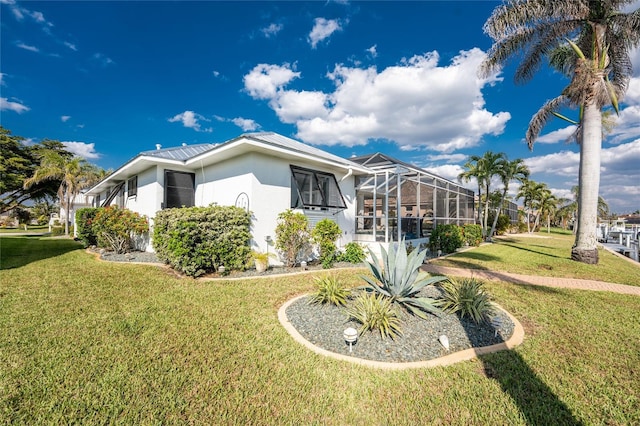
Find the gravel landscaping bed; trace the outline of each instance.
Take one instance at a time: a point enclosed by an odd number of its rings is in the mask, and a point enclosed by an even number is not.
[[[429,315],[427,320],[412,316],[401,308],[397,309],[402,319],[401,329],[403,334],[394,339],[388,338],[382,339],[379,333],[364,332],[353,346],[353,352],[349,353],[349,346],[343,338],[343,332],[348,327],[359,328],[360,324],[354,321],[348,321],[344,308],[327,305],[310,305],[306,296],[293,302],[285,311],[290,323],[308,341],[319,347],[332,352],[374,361],[391,362],[406,362],[425,361],[470,348],[487,346],[504,342],[510,338],[514,330],[514,325],[508,316],[501,311],[496,315],[500,320],[500,325],[495,327],[490,324],[476,324],[468,319],[461,319],[456,315],[446,314],[441,317]],[[422,295],[429,297],[438,297],[442,289],[431,287],[423,290]],[[448,351],[438,342],[438,336],[445,334],[451,343]]]

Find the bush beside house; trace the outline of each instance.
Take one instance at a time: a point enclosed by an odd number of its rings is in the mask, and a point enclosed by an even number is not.
[[[430,239],[430,247],[432,251],[440,250],[445,254],[452,253],[463,246],[463,236],[462,227],[454,224],[438,224],[432,232]]]
[[[141,216],[137,213],[127,209],[122,209],[115,206],[109,206],[111,207],[99,208],[91,220],[91,230],[97,239],[98,245],[109,249],[118,253],[125,253],[131,251],[134,247],[133,239],[150,231],[147,219]]]
[[[243,270],[251,253],[250,244],[251,235],[250,230],[250,214],[241,208],[230,206],[222,206],[212,205],[208,207],[173,208],[160,211],[156,214],[153,235],[153,246],[160,260],[170,265],[175,269],[187,275],[195,277],[217,270],[221,265],[230,270]]]
[[[97,246],[97,237],[92,226],[93,220],[100,209],[101,208],[96,208],[89,207],[78,209],[75,214],[75,225],[77,229],[77,238],[82,242],[85,247]]]

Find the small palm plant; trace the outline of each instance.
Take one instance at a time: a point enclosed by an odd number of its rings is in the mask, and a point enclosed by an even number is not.
[[[476,323],[485,322],[489,322],[491,318],[496,312],[495,306],[491,300],[491,296],[485,291],[483,282],[474,278],[466,279],[459,281],[450,278],[449,280],[440,284],[445,293],[442,299],[438,300],[436,304],[447,312],[452,313],[459,313],[462,319],[467,315]]]
[[[360,334],[367,330],[379,332],[382,338],[390,337],[392,338],[401,333],[400,319],[390,299],[380,294],[366,293],[361,293],[347,310],[348,317],[362,324],[359,330]]]
[[[428,297],[417,297],[417,293],[425,287],[448,279],[442,275],[433,277],[420,269],[426,256],[426,251],[413,250],[408,256],[403,240],[398,246],[397,250],[391,246],[388,252],[381,246],[382,262],[379,261],[375,254],[371,252],[372,262],[367,263],[375,279],[366,276],[362,277],[369,285],[373,291],[391,299],[391,303],[397,303],[413,314],[426,320],[428,312],[439,317],[443,312],[435,305],[436,300]]]
[[[327,303],[338,306],[345,306],[348,298],[351,293],[350,289],[344,287],[344,285],[334,277],[325,277],[321,278],[316,278],[316,289],[311,295],[309,301],[310,304],[325,304]]]

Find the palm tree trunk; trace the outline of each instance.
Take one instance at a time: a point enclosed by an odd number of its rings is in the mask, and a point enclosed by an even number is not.
[[[69,227],[70,211],[69,213],[70,207],[70,195],[67,193],[65,196],[66,200],[65,213],[65,236],[69,237]]]
[[[579,189],[578,200],[578,220],[575,244],[570,257],[574,260],[589,264],[598,264],[597,237],[596,233],[597,225],[597,212],[600,172],[602,133],[602,116],[600,108],[592,101],[585,105],[583,120],[583,136],[580,148]]]
[[[497,210],[489,235],[489,239],[491,239],[496,229],[498,218],[500,216],[503,204],[504,205],[505,200],[507,191],[503,189],[503,192],[500,203]]]
[[[484,214],[482,226],[484,237],[485,235],[485,240],[490,239],[490,235],[488,233],[487,224],[488,220],[489,206],[489,186],[487,185],[486,189],[485,187],[485,192],[486,196],[485,197]]]

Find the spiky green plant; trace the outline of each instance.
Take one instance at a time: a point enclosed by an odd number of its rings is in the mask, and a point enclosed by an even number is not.
[[[388,253],[381,245],[382,262],[379,261],[375,254],[371,252],[372,262],[367,263],[375,279],[366,276],[362,277],[374,291],[390,299],[392,303],[398,303],[414,315],[426,319],[428,313],[440,316],[442,312],[434,303],[435,299],[424,297],[416,297],[417,293],[425,287],[448,279],[442,275],[433,277],[420,269],[426,256],[426,251],[413,250],[408,256],[403,240],[398,246],[397,250],[391,245]]]
[[[489,321],[492,316],[496,313],[496,309],[491,300],[491,296],[485,291],[483,282],[474,278],[462,279],[460,282],[450,277],[449,280],[439,284],[444,291],[444,296],[435,303],[448,313],[458,313],[463,318],[468,315],[474,322]]]
[[[348,298],[351,293],[350,289],[344,287],[342,283],[334,277],[324,277],[320,278],[316,278],[315,290],[311,295],[309,301],[310,304],[323,304],[327,303],[338,306],[345,306]]]
[[[358,330],[360,334],[367,330],[379,332],[382,338],[390,337],[393,338],[402,333],[400,319],[397,312],[393,307],[391,299],[380,294],[372,293],[362,293],[357,297],[352,305],[347,310],[348,317],[358,322],[362,325]]]

